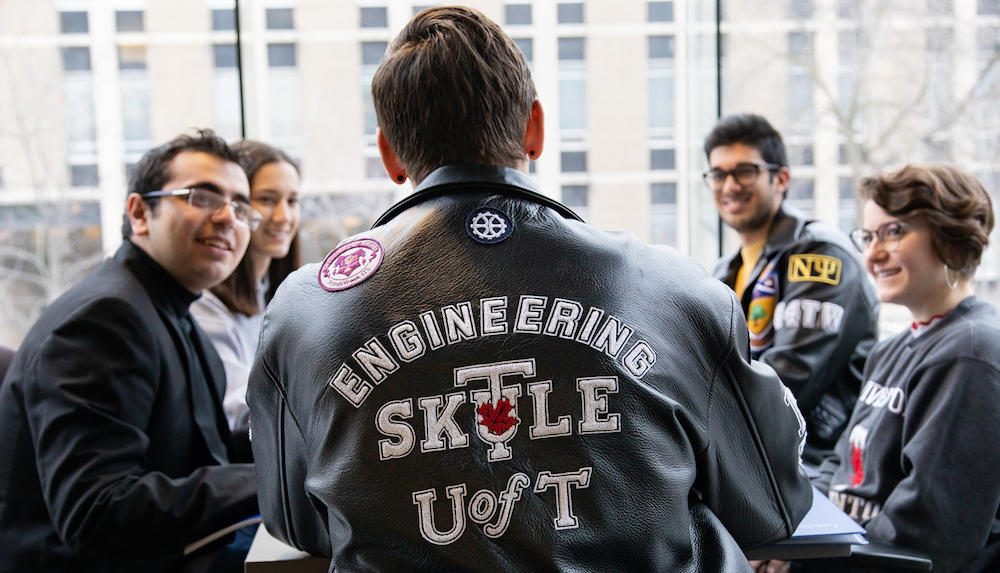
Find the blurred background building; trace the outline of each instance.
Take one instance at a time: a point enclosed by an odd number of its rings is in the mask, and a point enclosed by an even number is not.
[[[855,183],[866,174],[916,161],[950,161],[978,175],[992,194],[1000,187],[1000,51],[1000,0],[585,0],[466,0],[505,27],[528,58],[546,112],[548,136],[544,154],[530,168],[541,187],[601,229],[631,231],[647,241],[673,246],[710,268],[721,252],[736,248],[736,236],[720,227],[711,196],[700,177],[706,166],[701,142],[720,113],[754,112],[766,115],[787,138],[793,179],[789,202],[848,231],[859,223]],[[306,262],[318,261],[342,239],[367,228],[382,210],[411,190],[388,180],[378,158],[369,83],[389,41],[413,14],[431,3],[395,0],[27,0],[0,0],[0,343],[16,346],[41,309],[119,245],[128,171],[147,150],[192,127],[212,127],[231,140],[246,136],[281,146],[302,163],[304,204],[302,235]],[[992,299],[1000,269],[1000,249],[992,248],[980,270],[979,290]],[[888,308],[885,328],[895,330],[902,315]]]

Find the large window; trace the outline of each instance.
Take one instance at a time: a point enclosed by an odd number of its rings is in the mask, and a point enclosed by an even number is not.
[[[764,0],[724,3],[723,113],[754,111],[768,117],[789,141],[792,181],[787,200],[813,216],[845,229],[859,225],[858,182],[863,176],[914,162],[947,161],[977,175],[996,198],[997,187],[1000,98],[997,5],[995,0],[945,0],[868,2],[852,0],[833,2],[791,0],[785,14]],[[999,271],[998,249],[987,251],[977,277],[980,294],[994,299]],[[882,311],[884,330],[898,330],[908,314],[888,304]],[[735,237],[727,233],[727,248],[734,248]]]
[[[754,112],[766,115],[785,136],[793,175],[787,201],[846,230],[858,224],[857,181],[865,175],[909,161],[950,161],[977,174],[994,194],[1000,184],[1000,2],[981,0],[789,1],[722,0],[721,38],[716,36],[715,0],[468,1],[506,28],[527,57],[547,117],[547,146],[529,170],[543,192],[566,202],[601,229],[630,231],[647,241],[672,245],[710,269],[721,252],[735,249],[735,235],[720,227],[712,198],[699,176],[706,166],[701,142],[720,113]],[[238,12],[234,0],[117,0],[113,2],[58,0],[54,3],[0,2],[0,343],[16,345],[38,311],[119,244],[127,173],[145,151],[192,127],[212,127],[231,141],[246,136],[283,147],[303,164],[303,240],[306,261],[317,261],[345,237],[365,229],[381,211],[410,190],[386,178],[375,143],[376,120],[369,93],[371,79],[390,41],[411,15],[429,3],[397,0],[240,0]],[[1000,281],[1000,250],[988,251],[978,281],[987,296]]]

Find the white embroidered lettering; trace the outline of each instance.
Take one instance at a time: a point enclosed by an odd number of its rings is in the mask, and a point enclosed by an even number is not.
[[[579,423],[579,434],[619,432],[621,428],[619,413],[609,414],[608,394],[618,393],[618,378],[613,376],[608,377],[578,378],[576,382],[582,401],[582,419]]]
[[[361,348],[355,351],[352,355],[355,360],[375,384],[381,383],[388,375],[397,370],[399,366],[391,357],[388,352],[377,339],[373,337]]]
[[[490,298],[482,299],[480,304],[481,308],[481,332],[483,336],[507,334],[508,330],[508,326],[506,321],[507,297]]]
[[[575,334],[578,324],[579,319],[583,312],[583,307],[579,302],[558,298],[554,300],[552,311],[545,326],[544,333],[551,336],[558,336],[565,339],[572,339]]]
[[[442,308],[444,318],[445,332],[448,344],[454,344],[463,340],[467,340],[476,338],[475,324],[470,303],[466,301],[456,305],[449,305]]]
[[[598,350],[602,350],[609,356],[616,359],[633,333],[633,330],[619,321],[616,317],[609,315],[607,320],[599,333],[595,338],[591,346]]]
[[[467,491],[464,483],[446,488],[446,494],[452,501],[453,524],[451,529],[445,532],[440,532],[435,525],[433,505],[437,498],[435,488],[412,493],[413,503],[418,506],[419,528],[422,537],[433,544],[440,545],[446,545],[454,542],[463,535],[466,525],[465,521],[464,500]]]
[[[623,358],[622,363],[632,375],[638,378],[642,378],[656,362],[656,352],[644,341],[640,339]]]
[[[476,492],[470,500],[468,510],[469,516],[475,523],[482,524],[490,520],[496,511],[497,503],[497,496],[490,490],[483,489]]]
[[[391,343],[399,359],[405,362],[411,362],[424,355],[426,349],[425,344],[416,326],[413,322],[407,320],[395,325],[389,330],[388,335]]]
[[[373,389],[372,385],[355,374],[351,368],[343,363],[340,368],[327,384],[336,390],[356,408],[362,404]]]
[[[534,413],[534,423],[529,429],[529,438],[536,439],[550,437],[571,435],[571,417],[567,415],[559,417],[554,425],[548,423],[549,418],[548,395],[552,389],[552,381],[528,383],[527,388],[533,399]]]
[[[570,488],[572,484],[577,490],[589,487],[592,468],[587,467],[574,472],[555,474],[545,471],[539,473],[533,490],[536,493],[540,493],[551,487],[555,487],[556,493],[556,504],[557,516],[554,520],[556,530],[578,528],[579,520],[574,514],[572,508],[572,494]]]
[[[784,315],[784,324],[786,328],[797,328],[800,322],[801,314],[800,308],[801,302],[798,300],[793,300],[786,303]]]
[[[871,404],[870,399],[872,393],[880,386],[871,380],[866,382],[866,383],[858,399],[858,400],[863,402],[867,404]]]
[[[588,312],[587,316],[579,333],[576,339],[577,341],[585,344],[589,343],[600,320],[603,317],[604,311],[596,308],[591,308]]]
[[[801,323],[803,327],[813,329],[816,325],[816,318],[822,307],[821,303],[818,301],[806,299],[802,299],[800,305],[802,316]]]
[[[805,420],[798,407],[796,399],[788,387],[783,387],[783,399],[785,403],[794,412],[798,426],[797,434],[800,439],[798,448],[799,462],[801,463],[802,454],[803,454],[806,441],[806,436],[807,432]]]
[[[413,429],[409,424],[392,419],[396,417],[406,419],[411,418],[413,413],[412,404],[412,398],[393,402],[388,402],[379,409],[376,416],[376,427],[379,432],[396,440],[388,439],[380,440],[378,444],[380,459],[385,460],[405,457],[412,451],[415,444],[415,434]]]
[[[477,435],[486,443],[492,445],[487,456],[490,462],[510,459],[513,455],[506,443],[516,434],[519,421],[516,405],[521,392],[520,384],[503,386],[503,377],[516,374],[526,378],[535,376],[535,359],[530,359],[456,368],[454,372],[454,386],[463,388],[471,380],[486,380],[488,389],[470,391],[470,400],[476,405],[477,421]]]
[[[822,327],[826,332],[835,333],[839,332],[845,311],[841,306],[831,302],[823,302],[822,307]]]
[[[518,307],[517,315],[515,323],[515,332],[531,334],[537,334],[541,333],[542,327],[542,318],[547,301],[547,297],[533,296],[521,296]]]
[[[530,485],[530,481],[527,475],[520,473],[516,473],[510,477],[506,488],[500,495],[500,514],[496,523],[487,525],[483,528],[483,532],[488,536],[492,538],[496,538],[502,536],[507,529],[511,521],[515,502],[521,499],[521,493],[523,489]]]
[[[432,349],[436,350],[445,346],[445,342],[442,336],[441,331],[437,323],[436,318],[433,312],[427,311],[419,315],[421,322],[424,327]]]
[[[443,437],[447,436],[450,449],[465,447],[469,445],[469,435],[461,431],[454,418],[457,408],[466,402],[464,393],[454,393],[444,397],[448,401],[442,410],[444,399],[440,396],[425,397],[418,400],[419,407],[425,412],[425,438],[420,444],[421,452],[440,451],[446,449]]]
[[[891,388],[889,392],[890,395],[887,406],[890,412],[897,414],[901,413],[903,409],[905,401],[905,394],[902,388]]]

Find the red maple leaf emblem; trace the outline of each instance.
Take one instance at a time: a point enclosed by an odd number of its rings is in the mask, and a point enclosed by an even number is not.
[[[500,435],[516,425],[518,421],[510,415],[513,408],[512,404],[505,398],[501,398],[495,407],[488,402],[482,404],[478,407],[477,412],[481,417],[479,424],[487,428],[488,432],[496,435]]]
[[[852,487],[857,487],[863,482],[864,478],[863,462],[862,457],[862,450],[855,445],[852,445],[851,459],[853,472],[852,479]]]

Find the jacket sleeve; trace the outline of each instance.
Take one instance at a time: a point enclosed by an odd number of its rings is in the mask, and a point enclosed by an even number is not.
[[[308,451],[302,427],[287,399],[286,389],[279,374],[274,369],[275,346],[282,343],[267,336],[268,322],[266,314],[260,348],[250,375],[247,398],[251,414],[251,443],[258,474],[261,515],[268,532],[278,539],[299,549],[315,555],[332,555],[331,544],[325,513],[321,514],[306,493],[306,480],[308,469]]]
[[[699,482],[696,486],[704,499],[744,550],[766,545],[788,538],[811,507],[812,489],[799,460],[805,437],[805,425],[794,398],[769,366],[749,359],[747,328],[735,296],[730,295],[733,304],[731,329],[715,380],[709,415],[709,446],[699,457]]]
[[[972,358],[960,358],[929,366],[920,374],[907,399],[901,461],[906,477],[898,483],[884,503],[879,514],[864,524],[871,538],[918,549],[933,558],[935,571],[951,572],[961,568],[981,552],[995,526],[1000,500],[1000,434],[996,430],[1000,407],[1000,373],[995,366]]]
[[[27,365],[24,404],[36,456],[41,492],[59,535],[71,548],[82,554],[113,554],[123,558],[180,553],[185,545],[257,512],[253,466],[246,464],[200,467],[188,476],[172,477],[150,468],[157,457],[145,432],[152,419],[171,414],[158,409],[165,392],[160,383],[165,357],[158,345],[162,343],[133,305],[119,299],[102,299],[86,305],[45,339]]]
[[[801,244],[782,254],[773,271],[778,275],[779,292],[773,310],[773,341],[759,356],[760,360],[772,367],[796,397],[799,407],[812,424],[812,412],[825,394],[838,384],[853,398],[860,390],[864,361],[876,338],[877,308],[873,288],[857,257],[833,243],[814,241]],[[846,404],[836,415],[844,419],[832,421],[832,426],[840,426],[850,414],[850,404]],[[749,310],[749,323],[754,328],[755,305],[752,301]],[[823,436],[827,440],[835,440],[837,435]]]

